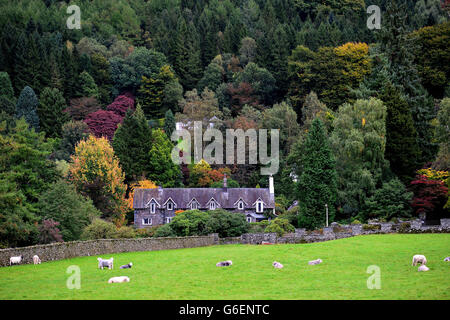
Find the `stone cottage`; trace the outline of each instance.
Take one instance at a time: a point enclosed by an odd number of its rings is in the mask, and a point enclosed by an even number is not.
[[[222,209],[239,214],[243,214],[248,222],[258,222],[262,220],[267,219],[265,213],[275,213],[275,207],[274,182],[272,175],[269,179],[269,188],[227,188],[227,179],[225,175],[222,188],[163,188],[159,187],[154,189],[135,189],[133,206],[134,208],[134,225],[138,228],[143,228],[170,223],[176,211],[183,210],[211,210]]]

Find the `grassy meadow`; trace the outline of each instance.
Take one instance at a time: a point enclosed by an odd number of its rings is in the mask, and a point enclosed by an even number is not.
[[[255,246],[251,245],[226,245],[187,249],[106,255],[101,258],[114,257],[114,270],[98,270],[96,257],[82,257],[66,260],[43,263],[39,265],[24,265],[0,268],[0,300],[27,299],[93,299],[97,300],[120,299],[232,299],[439,299],[450,300],[450,263],[442,261],[450,254],[450,234],[432,234],[408,235],[388,234],[363,236],[313,244]],[[72,265],[80,266],[81,273],[81,289],[67,289],[66,282],[70,275],[65,270]],[[381,268],[381,290],[371,290],[367,288],[367,280],[371,275],[366,270],[372,264]],[[410,266],[413,254],[424,254],[428,260],[429,272],[418,272],[416,267]],[[109,278],[124,275],[131,277],[129,283],[107,284]],[[219,268],[214,265],[222,260],[233,260],[232,267]],[[309,267],[308,261],[321,257],[323,264]],[[133,261],[133,269],[119,270],[119,266]],[[272,261],[278,261],[284,265],[284,269],[273,269]]]

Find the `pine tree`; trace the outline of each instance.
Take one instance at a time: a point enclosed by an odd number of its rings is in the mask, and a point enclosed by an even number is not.
[[[2,96],[6,98],[11,101],[14,99],[14,91],[11,82],[10,78],[7,72],[0,72],[0,96]]]
[[[78,90],[77,95],[80,97],[93,97],[98,98],[99,95],[98,88],[93,78],[88,72],[84,71],[79,75],[78,80]]]
[[[24,117],[28,124],[32,127],[37,131],[39,131],[39,117],[37,111],[37,109],[39,102],[34,91],[31,87],[27,86],[21,92],[16,105],[16,118],[20,119],[20,118]]]
[[[391,170],[398,176],[403,183],[408,184],[414,176],[414,172],[417,168],[417,165],[420,158],[420,150],[417,144],[417,135],[410,109],[406,101],[395,87],[390,84],[387,84],[381,97],[387,108],[386,127],[386,145],[385,158],[390,161]]]
[[[45,132],[47,137],[60,137],[62,132],[62,125],[70,119],[67,113],[63,111],[67,108],[64,98],[59,90],[55,88],[51,88],[45,87],[41,94],[38,109],[38,113],[40,121],[40,129]]]
[[[152,146],[149,152],[150,159],[149,163],[151,171],[148,177],[150,180],[163,187],[178,187],[181,183],[181,172],[180,167],[173,162],[171,156],[173,145],[164,132],[160,129],[152,130]]]
[[[335,205],[337,189],[336,163],[328,141],[324,127],[322,123],[319,119],[315,119],[309,132],[304,145],[304,152],[301,157],[301,162],[303,166],[297,185],[297,196],[300,204],[298,221],[298,225],[310,230],[322,227],[325,223],[325,205],[328,205],[329,215],[329,221],[333,221],[335,212]]]
[[[136,181],[144,176],[147,177],[151,169],[149,161],[150,157],[149,154],[152,144],[151,131],[142,109],[139,104],[134,113],[130,110],[128,110],[122,123],[115,132],[114,138],[112,143],[114,151],[120,161],[121,166],[125,173],[127,182]]]
[[[169,139],[171,139],[171,136],[173,132],[176,128],[175,129],[176,125],[175,118],[172,111],[169,108],[165,114],[164,131]]]
[[[406,25],[407,17],[405,3],[398,4],[396,0],[391,0],[388,6],[383,24],[383,30],[380,34],[381,49],[387,56],[389,63],[389,69],[393,84],[398,87],[405,96],[413,117],[418,139],[418,143],[419,147],[422,152],[420,163],[424,163],[428,161],[432,161],[437,151],[437,145],[432,142],[433,135],[430,121],[434,118],[435,114],[433,99],[422,86],[415,66],[413,63],[414,59],[413,52],[413,44],[408,36],[408,31]]]

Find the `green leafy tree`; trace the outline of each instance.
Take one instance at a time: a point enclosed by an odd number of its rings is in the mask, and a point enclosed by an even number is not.
[[[55,153],[56,160],[57,159],[68,161],[70,160],[70,156],[74,154],[75,146],[82,140],[86,139],[89,135],[89,128],[87,124],[83,121],[70,121],[65,123],[62,127],[62,137],[59,145]]]
[[[407,192],[405,185],[398,179],[394,179],[388,182],[383,183],[382,187],[376,190],[372,196],[366,200],[365,207],[361,216],[364,220],[373,219],[373,218],[390,220],[393,218],[407,218],[412,216],[411,204],[413,193],[411,192]]]
[[[52,219],[59,223],[59,228],[64,241],[74,241],[80,239],[83,229],[89,225],[95,217],[99,217],[101,214],[94,206],[91,199],[84,197],[76,192],[75,187],[62,179],[49,187],[41,196],[39,200],[39,204],[40,216],[44,219]]]
[[[373,98],[369,100],[358,100],[353,104],[344,104],[339,109],[333,124],[334,128],[330,141],[337,161],[338,185],[338,203],[342,208],[337,218],[342,219],[357,215],[362,208],[367,198],[373,195],[377,186],[382,184],[383,175],[387,172],[388,164],[384,157],[386,145],[386,108],[381,100]]]
[[[313,122],[305,142],[304,151],[299,161],[302,165],[297,184],[297,196],[299,203],[299,209],[298,226],[310,229],[315,229],[324,225],[325,221],[325,204],[328,204],[330,221],[334,220],[335,209],[334,205],[336,200],[337,188],[336,163],[327,138],[323,124],[319,119],[315,119]]]

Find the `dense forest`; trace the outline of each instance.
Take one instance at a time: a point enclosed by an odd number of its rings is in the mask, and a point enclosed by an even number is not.
[[[170,159],[173,143],[170,138],[176,122],[203,121],[206,125],[214,119],[216,129],[280,129],[280,170],[275,177],[276,213],[295,227],[318,228],[324,225],[324,204],[328,205],[331,221],[346,222],[424,217],[431,223],[448,215],[450,116],[450,7],[440,0],[399,1],[374,0],[369,3],[363,0],[88,0],[70,1],[44,0],[0,0],[0,247],[75,240],[82,238],[148,236],[150,231],[137,232],[131,229],[133,189],[145,187],[220,187],[223,176],[227,174],[229,187],[267,187],[268,178],[260,175],[260,165],[218,165],[204,162],[176,165]],[[370,30],[367,26],[369,4],[381,8],[381,29]],[[69,29],[67,7],[72,4],[80,6],[81,29]],[[298,200],[298,207],[288,210],[294,200]]]

